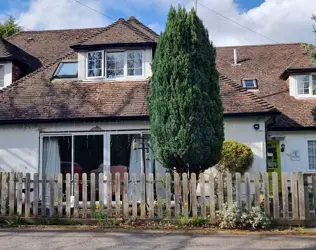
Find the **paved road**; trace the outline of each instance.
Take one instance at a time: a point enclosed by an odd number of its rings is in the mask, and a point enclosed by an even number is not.
[[[94,231],[66,230],[34,230],[0,229],[0,249],[30,249],[34,250],[39,249],[41,250],[54,249],[85,250],[90,249],[96,250],[107,249],[150,249],[154,250],[163,249],[214,249],[218,250],[239,249],[247,250],[276,249],[288,250],[289,249],[316,249],[316,236],[298,236],[266,235],[237,235],[211,234],[179,233],[157,232],[153,231],[149,232],[116,231],[112,232],[107,231],[103,232]]]

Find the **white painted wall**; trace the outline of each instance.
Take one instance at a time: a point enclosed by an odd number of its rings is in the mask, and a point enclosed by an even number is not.
[[[135,77],[134,76],[130,77],[121,78],[118,80],[132,80],[130,81],[137,80],[141,80],[146,79],[152,76],[151,64],[152,62],[152,49],[144,49],[143,52],[143,76],[139,76]],[[79,80],[88,81],[104,81],[109,79],[103,78],[86,79],[87,56],[87,52],[78,52],[78,78]],[[113,49],[105,50],[105,52],[108,51],[113,51]],[[113,81],[113,78],[109,80]],[[127,67],[125,64],[125,68]]]
[[[276,136],[280,138],[285,138],[282,140],[280,140],[280,144],[284,144],[285,148],[284,152],[281,152],[281,166],[282,172],[297,172],[301,171],[307,173],[315,173],[316,171],[310,170],[308,164],[308,157],[307,140],[316,140],[316,131],[283,131],[281,132],[268,132],[269,137],[272,136]],[[293,151],[298,151],[299,155],[299,158],[296,157],[292,158]]]

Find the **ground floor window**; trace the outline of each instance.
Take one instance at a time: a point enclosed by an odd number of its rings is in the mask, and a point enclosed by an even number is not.
[[[316,170],[316,140],[311,140],[307,142],[308,146],[308,156],[309,170]]]

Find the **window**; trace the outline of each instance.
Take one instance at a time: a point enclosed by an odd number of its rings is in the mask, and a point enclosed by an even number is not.
[[[106,54],[106,77],[109,78],[120,78],[124,77],[124,52],[112,52]]]
[[[143,63],[142,56],[142,51],[134,51],[130,52],[127,52],[127,75],[130,76],[137,76],[142,75],[142,61]]]
[[[88,55],[88,78],[104,77],[103,76],[103,59],[104,61],[103,55],[104,55],[103,51],[96,51],[94,52],[89,52]]]
[[[316,75],[314,74],[310,74],[312,75],[300,75],[296,76],[297,86],[297,95],[310,96],[316,96]]]
[[[4,86],[4,65],[0,65],[0,88],[3,88]]]
[[[309,170],[316,170],[316,140],[311,140],[307,142],[308,144],[308,156]]]
[[[257,80],[255,79],[244,79],[242,80],[243,86],[244,88],[251,89],[255,89],[259,88],[257,86]]]
[[[78,73],[78,63],[76,62],[61,62],[57,69],[56,73],[54,75],[55,78],[72,78],[77,77]]]

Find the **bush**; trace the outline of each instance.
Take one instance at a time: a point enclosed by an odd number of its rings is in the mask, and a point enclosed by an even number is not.
[[[223,229],[250,229],[252,230],[265,229],[269,227],[271,223],[270,219],[263,213],[259,207],[252,207],[250,211],[245,210],[243,213],[240,209],[235,202],[232,207],[228,208],[227,204],[223,204],[223,209],[217,212],[217,222],[219,227]]]
[[[250,167],[252,165],[253,159],[253,153],[249,147],[243,144],[233,140],[225,140],[223,144],[221,156],[221,159],[218,165],[218,168],[220,172],[228,171],[232,173],[238,172],[242,174],[246,172]]]

